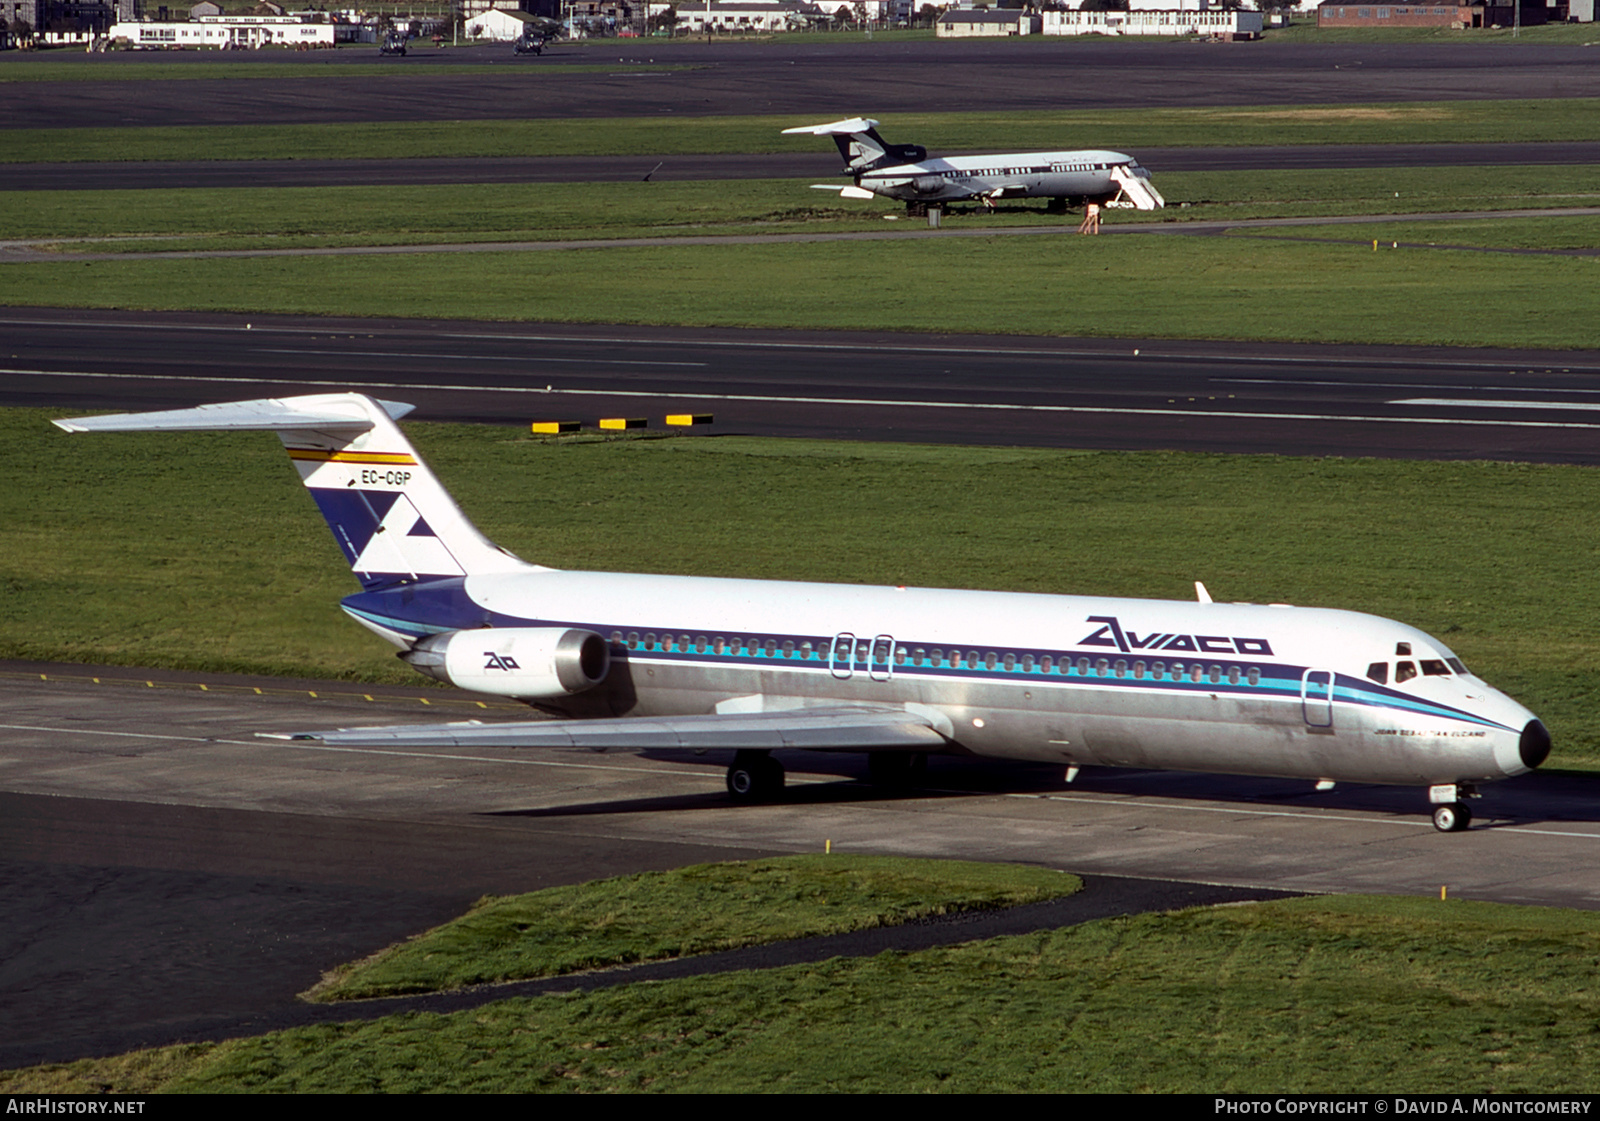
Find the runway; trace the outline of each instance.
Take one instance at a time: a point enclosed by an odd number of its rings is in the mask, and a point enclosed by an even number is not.
[[[201,188],[269,188],[542,182],[557,183],[674,181],[843,178],[840,161],[834,153],[820,151],[777,154],[747,154],[358,159],[340,160],[127,161],[106,164],[81,162],[4,165],[0,191],[39,190],[159,190]],[[1527,142],[1523,143],[1263,146],[1241,147],[1140,148],[1133,154],[1157,174],[1171,172],[1469,166],[1562,166],[1600,163],[1600,142]],[[939,156],[975,154],[940,150]]]
[[[1398,103],[1433,100],[1600,97],[1600,71],[1589,48],[1490,44],[1322,44],[1084,41],[1034,35],[1029,41],[907,42],[882,34],[870,41],[842,35],[835,41],[558,45],[541,59],[513,58],[505,46],[419,50],[404,59],[380,59],[375,51],[273,53],[270,62],[303,67],[305,76],[119,81],[149,59],[133,55],[78,56],[86,76],[68,83],[0,82],[0,115],[16,128],[298,123],[797,114],[837,117],[971,109],[994,111],[1120,107]],[[251,60],[196,54],[162,54],[161,63],[251,66]],[[570,64],[615,64],[615,69],[563,69]],[[3,65],[22,71],[32,60],[11,58]]]
[[[294,998],[326,969],[453,916],[483,892],[521,891],[626,871],[789,852],[862,852],[1037,863],[1083,873],[1152,879],[1152,899],[1191,883],[1298,892],[1357,891],[1455,897],[1590,908],[1600,906],[1600,886],[1589,873],[1600,845],[1600,777],[1538,774],[1486,788],[1469,833],[1436,834],[1421,790],[1354,786],[1317,794],[1306,783],[1089,768],[1069,788],[1059,769],[934,759],[926,791],[893,797],[860,783],[861,757],[783,752],[792,785],[781,803],[738,807],[725,799],[721,759],[681,753],[640,756],[574,752],[333,750],[317,744],[259,740],[255,734],[370,723],[505,716],[512,705],[481,710],[462,693],[303,682],[7,663],[0,667],[0,864],[8,889],[0,903],[0,1067],[263,1029],[297,1015]]]
[[[356,389],[417,404],[416,419],[523,425],[538,419],[597,421],[601,416],[663,417],[669,412],[710,412],[718,434],[1031,446],[1600,463],[1600,362],[1592,353],[1012,337],[662,328],[0,309],[0,404],[47,407],[63,415],[98,409],[158,409],[247,397]]]

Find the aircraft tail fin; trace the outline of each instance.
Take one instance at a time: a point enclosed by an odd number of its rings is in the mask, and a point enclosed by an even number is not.
[[[833,137],[849,171],[854,173],[889,164],[920,162],[926,158],[926,149],[916,145],[891,145],[876,132],[877,120],[858,117],[824,124],[783,129],[783,134],[829,135]]]
[[[223,403],[169,411],[65,419],[53,422],[68,432],[141,431],[175,432],[269,430],[277,433],[360,583],[368,590],[423,580],[511,571],[531,566],[493,544],[469,521],[394,422],[414,408],[351,392]]]

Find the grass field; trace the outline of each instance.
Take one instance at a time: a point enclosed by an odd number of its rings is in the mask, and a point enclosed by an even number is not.
[[[805,937],[900,925],[926,917],[1000,908],[1073,894],[1083,886],[1076,877],[1042,867],[842,855],[796,856],[733,864],[707,864],[483,900],[463,917],[330,975],[310,995],[317,1000],[334,1001],[439,991],[472,985],[550,976],[629,963],[681,957]]]
[[[0,1092],[386,1092],[1021,1092],[1590,1094],[1600,1074],[1594,1030],[1600,1011],[1594,972],[1600,949],[1600,920],[1592,913],[1421,899],[1315,898],[1108,920],[1048,933],[775,970],[631,985],[585,994],[503,1001],[453,1015],[402,1015],[0,1075]]]
[[[1352,608],[1402,620],[1442,637],[1481,675],[1537,711],[1556,737],[1554,765],[1600,765],[1600,587],[1588,563],[1600,538],[1600,470],[1558,466],[1058,451],[710,438],[544,443],[501,428],[414,424],[409,430],[446,484],[489,536],[524,557],[557,567],[1189,599],[1198,578],[1220,599]],[[0,461],[11,484],[1,496],[0,656],[419,683],[388,646],[339,614],[336,602],[357,587],[274,439],[267,435],[65,436],[35,410],[0,411]]]
[[[866,246],[845,242],[605,248],[548,252],[45,262],[0,265],[0,286],[19,302],[57,306],[550,321],[918,331],[1568,348],[1593,347],[1600,315],[1599,259],[1436,250],[1373,253],[1368,245],[1216,238],[1062,236],[895,240]],[[913,278],[950,278],[955,287],[911,282]],[[1494,316],[1473,313],[1493,299]]]
[[[354,129],[349,123],[49,129],[0,129],[0,163],[129,160],[220,160],[800,152],[817,150],[819,137],[779,135],[785,127],[814,123],[814,116],[662,117],[650,118],[372,122]],[[1013,151],[1105,147],[1137,153],[1140,148],[1179,146],[1600,140],[1600,100],[1576,98],[1320,106],[1264,106],[899,114],[882,122],[888,140],[913,139],[936,154],[964,150]]]
[[[900,229],[885,220],[903,218],[904,206],[892,200],[841,201],[793,179],[643,183],[396,185],[363,187],[43,191],[6,192],[7,207],[0,214],[0,239],[113,239],[62,245],[62,251],[220,249],[574,239],[578,238]],[[1107,225],[1311,216],[1552,208],[1600,205],[1600,166],[1482,167],[1162,173],[1155,180],[1169,202],[1166,210],[1115,212]],[[1052,225],[1076,228],[1080,214],[1050,215],[1043,200],[1018,200],[986,213],[977,203],[951,209],[944,222],[951,229]],[[1514,229],[1536,248],[1545,228],[1580,229],[1571,223],[1523,223]],[[1597,245],[1591,222],[1582,235],[1589,245]]]

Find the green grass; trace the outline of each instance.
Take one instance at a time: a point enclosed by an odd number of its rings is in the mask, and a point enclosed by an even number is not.
[[[207,1046],[188,1046],[0,1076],[0,1092],[386,1092],[1011,1092],[1591,1094],[1600,1074],[1599,917],[1587,912],[1417,899],[1350,897],[1310,899],[1105,920],[1054,932],[867,959],[618,987],[587,994],[505,1001],[450,1015],[419,1014],[305,1028]]]
[[[0,130],[0,162],[301,159],[796,152],[828,149],[825,137],[779,135],[785,127],[815,123],[813,116],[774,116],[492,120],[295,124]],[[900,114],[882,119],[888,139],[920,142],[934,154],[962,150],[1015,150],[1105,147],[1130,151],[1156,146],[1489,142],[1600,139],[1600,99],[1573,98],[1322,106],[1218,107]],[[463,96],[469,96],[473,75],[461,75]]]
[[[1600,215],[1461,221],[1395,222],[1341,225],[1312,228],[1305,227],[1255,228],[1235,232],[1253,237],[1320,238],[1369,243],[1377,239],[1381,249],[1388,249],[1395,243],[1445,248],[1460,247],[1543,250],[1600,249]]]
[[[349,1000],[452,989],[478,984],[536,978],[623,964],[687,956],[806,937],[898,925],[925,917],[1006,907],[1070,895],[1083,886],[1078,878],[1045,868],[890,857],[795,856],[735,864],[706,864],[480,901],[467,915],[328,976],[311,993],[318,1000]]]
[[[541,443],[504,428],[413,424],[408,431],[467,512],[494,540],[533,561],[568,568],[1191,599],[1198,578],[1220,599],[1351,608],[1405,621],[1441,637],[1481,675],[1540,713],[1556,739],[1555,766],[1600,763],[1600,587],[1590,564],[1600,532],[1600,470],[1567,466],[1034,450],[716,438]],[[335,604],[357,586],[271,435],[64,435],[39,410],[0,410],[0,463],[10,484],[0,496],[0,656],[418,683],[385,644],[342,616]]]
[[[18,302],[56,306],[509,320],[960,332],[1562,348],[1592,348],[1600,318],[1599,262],[1593,259],[1471,253],[1373,253],[1366,246],[1220,238],[1064,237],[896,240],[867,246],[845,242],[608,248],[570,251],[236,259],[72,261],[0,264],[0,288]],[[1434,314],[1435,309],[1478,309],[1492,292],[1496,315]],[[937,294],[909,278],[950,278]],[[1397,315],[1395,308],[1428,309],[1427,313]]]
[[[1496,44],[1510,46],[1600,46],[1600,29],[1593,24],[1567,24],[1553,23],[1535,27],[1524,27],[1515,35],[1510,27],[1453,30],[1449,28],[1406,27],[1374,28],[1317,28],[1314,17],[1286,28],[1266,30],[1264,38],[1271,43],[1318,44],[1350,43],[1369,44],[1410,43],[1446,43],[1468,45]]]
[[[884,218],[904,216],[904,206],[891,200],[840,201],[797,180],[739,180],[723,182],[539,184],[138,190],[10,191],[0,219],[0,239],[104,238],[121,240],[63,245],[63,251],[224,249],[856,230],[908,229],[921,223],[892,226]],[[1158,173],[1156,181],[1170,203],[1163,211],[1114,213],[1108,225],[1282,217],[1564,207],[1600,204],[1600,166],[1522,168],[1435,168]],[[952,209],[945,221],[950,229],[1077,224],[1079,215],[1047,215],[1043,200],[1002,204],[991,214],[974,204]],[[1552,223],[1496,224],[1482,225],[1500,238],[1527,236],[1535,246]],[[1590,231],[1588,245],[1600,245]]]

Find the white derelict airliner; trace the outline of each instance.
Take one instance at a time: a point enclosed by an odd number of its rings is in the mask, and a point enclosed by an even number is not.
[[[783,130],[784,134],[832,135],[854,179],[854,186],[814,184],[813,189],[836,190],[845,198],[869,199],[875,194],[905,201],[913,207],[975,198],[990,206],[995,200],[1016,197],[1049,197],[1062,209],[1070,202],[1094,202],[1106,206],[1152,210],[1164,207],[1164,199],[1151,182],[1149,172],[1128,154],[1102,150],[1013,153],[929,159],[921,145],[889,145],[876,131],[878,120],[859,118]]]
[[[1170,601],[561,571],[525,562],[492,544],[469,522],[393,421],[412,407],[345,393],[217,404],[173,411],[58,420],[67,431],[275,430],[363,586],[342,609],[400,649],[399,656],[425,674],[469,690],[511,698],[571,719],[350,729],[304,734],[332,745],[732,750],[726,785],[735,798],[771,797],[784,783],[773,749],[867,752],[875,781],[905,785],[933,752],[1056,763],[1072,778],[1081,766],[1100,765],[1428,787],[1440,831],[1465,829],[1476,784],[1528,772],[1547,759],[1551,737],[1531,712],[1471,674],[1443,643],[1403,623],[1350,611],[1219,603]]]

